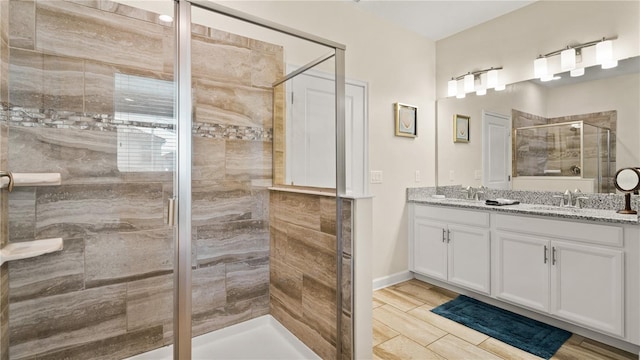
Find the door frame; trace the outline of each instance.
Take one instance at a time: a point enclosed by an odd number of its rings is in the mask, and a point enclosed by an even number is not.
[[[363,92],[363,126],[362,130],[363,144],[363,153],[360,160],[363,162],[363,167],[359,186],[351,186],[351,189],[361,189],[358,191],[346,191],[351,196],[366,196],[369,192],[369,183],[368,179],[369,169],[369,143],[368,138],[369,132],[368,109],[368,82],[360,80],[345,77],[345,86],[348,85],[361,88]],[[306,75],[332,81],[335,79],[332,74],[312,68],[305,71],[299,75]],[[287,73],[292,73],[300,70],[303,67],[293,64],[287,63],[285,68]],[[293,91],[291,82],[287,81],[285,91],[285,98],[289,100]],[[293,109],[293,106],[288,106],[286,110],[287,118],[291,118]],[[287,148],[291,146],[290,140],[288,137],[285,139]],[[286,167],[290,166],[290,158],[286,157]],[[354,143],[345,138],[346,146]],[[290,133],[289,123],[287,123],[287,127],[286,134]],[[354,178],[352,175],[352,182]],[[348,190],[348,186],[345,190]]]

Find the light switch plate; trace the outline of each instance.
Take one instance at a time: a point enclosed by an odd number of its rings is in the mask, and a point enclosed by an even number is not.
[[[383,181],[383,172],[381,171],[370,171],[370,182],[373,184],[381,184]]]

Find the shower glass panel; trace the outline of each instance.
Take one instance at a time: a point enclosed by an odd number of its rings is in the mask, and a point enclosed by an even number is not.
[[[337,50],[318,41],[312,41],[290,29],[280,32],[277,25],[262,27],[259,22],[239,15],[230,17],[208,9],[206,4],[194,1],[191,11],[191,81],[193,92],[193,143],[194,157],[192,178],[193,249],[192,332],[197,335],[268,315],[287,329],[322,358],[350,358],[350,320],[337,305],[351,300],[342,298],[342,282],[343,264],[350,271],[350,263],[342,258],[342,233],[337,232],[342,223],[336,192],[336,129],[336,76],[337,62],[332,59]],[[323,117],[314,119],[313,126],[294,129],[302,139],[312,137],[316,141],[315,133],[321,131],[326,137],[315,151],[322,154],[324,163],[312,162],[303,165],[322,171],[329,196],[321,196],[270,188],[284,178],[284,162],[291,153],[285,136],[290,130],[285,123],[285,113],[291,109],[287,85],[295,82],[316,65],[329,78],[321,94],[323,102],[313,108]],[[199,346],[193,348],[193,355],[203,354],[208,350]],[[338,195],[345,191],[338,186]]]
[[[8,357],[12,359],[33,358],[121,358],[172,343],[173,231],[167,224],[166,201],[173,191],[174,159],[176,152],[174,104],[174,33],[172,24],[159,21],[156,14],[109,1],[13,1],[2,1],[2,80],[2,118],[2,169],[16,173],[60,173],[62,184],[55,186],[17,187],[10,193],[3,189],[1,198],[9,203],[2,213],[3,242],[16,243],[52,238],[63,238],[63,250],[45,255],[5,263],[2,272],[8,271],[8,291],[1,290],[4,298],[8,293]],[[167,14],[174,13],[170,5]],[[3,332],[2,344],[7,340]]]
[[[571,177],[585,179],[594,179],[594,192],[609,192],[608,186],[610,175],[610,130],[580,121],[517,128],[515,132],[516,156],[516,176],[551,177]]]

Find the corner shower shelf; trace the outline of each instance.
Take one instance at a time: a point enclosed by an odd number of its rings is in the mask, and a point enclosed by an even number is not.
[[[58,173],[11,173],[11,177],[7,172],[2,172],[0,179],[0,189],[2,188],[28,186],[46,186],[61,185],[61,175]]]
[[[11,243],[0,250],[0,265],[8,261],[26,259],[62,250],[63,248],[63,242],[62,238],[49,238],[51,239],[46,239],[23,242]]]

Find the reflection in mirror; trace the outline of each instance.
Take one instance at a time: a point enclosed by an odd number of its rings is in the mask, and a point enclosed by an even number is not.
[[[584,76],[572,78],[568,73],[560,74],[561,80],[542,83],[538,80],[525,81],[509,85],[504,92],[491,92],[484,96],[469,95],[463,99],[447,98],[438,100],[437,109],[438,153],[438,185],[493,186],[496,176],[511,180],[509,187],[514,190],[562,191],[576,188],[586,192],[614,192],[613,177],[614,169],[640,165],[640,124],[637,120],[640,116],[640,56],[620,61],[616,69],[601,70],[599,66],[587,68]],[[453,130],[452,117],[459,112],[470,116],[470,133],[475,134],[468,143],[452,143],[451,136]],[[510,143],[508,154],[492,149],[492,144]],[[494,119],[505,118],[505,127],[513,131],[498,131]],[[546,125],[568,123],[554,131]],[[507,159],[509,166],[495,166],[502,158]],[[487,171],[495,168],[505,168],[500,175]],[[536,133],[526,141],[521,138],[527,132]],[[518,127],[521,134],[515,136]],[[517,161],[522,156],[520,167]],[[519,136],[522,143],[516,143]]]
[[[617,172],[615,179],[616,188],[622,191],[629,192],[636,190],[640,184],[640,174],[637,169],[631,168],[623,168]]]

